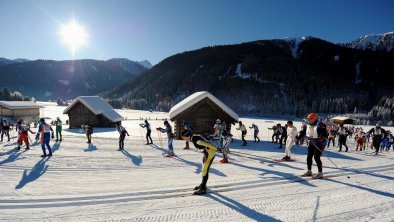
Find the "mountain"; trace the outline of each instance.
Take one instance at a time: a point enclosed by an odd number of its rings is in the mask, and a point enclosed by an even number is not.
[[[107,61],[118,65],[123,69],[133,75],[137,75],[151,68],[153,66],[146,60],[145,60],[142,62],[140,62],[132,61],[126,58],[113,58]],[[149,68],[145,66],[149,66],[150,64],[150,68]]]
[[[147,60],[145,60],[138,62],[138,63],[148,69],[150,69],[154,66]]]
[[[367,35],[360,37],[357,39],[348,43],[344,44],[347,47],[359,49],[364,50],[381,51],[390,52],[394,53],[394,32],[387,32],[389,33],[379,34],[373,34]]]
[[[0,58],[0,66],[2,65],[6,65],[16,63],[21,63],[31,61],[26,59],[20,58],[12,60],[4,58]]]
[[[301,116],[308,112],[331,113],[347,113],[355,110],[368,112],[382,96],[393,91],[394,78],[389,78],[394,72],[394,55],[386,52],[374,52],[355,49],[332,43],[313,37],[302,37],[271,40],[264,40],[232,45],[226,45],[207,47],[196,50],[181,53],[168,57],[144,73],[112,90],[102,94],[116,107],[124,106],[139,109],[154,109],[167,111],[175,104],[187,96],[197,91],[205,90],[212,93],[237,112],[245,114],[293,114]]]
[[[11,90],[15,90],[20,92],[24,95],[34,97],[40,100],[55,99],[59,98],[66,99],[72,99],[81,95],[95,95],[113,88],[133,78],[140,73],[147,69],[139,65],[135,65],[136,68],[129,72],[124,70],[119,64],[109,61],[91,60],[85,59],[83,60],[53,61],[54,60],[41,60],[29,61],[21,63],[13,63],[0,66],[0,87],[6,87]]]

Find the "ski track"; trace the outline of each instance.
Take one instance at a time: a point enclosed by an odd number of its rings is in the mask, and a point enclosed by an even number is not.
[[[12,150],[15,146],[14,142],[0,144],[0,221],[172,221],[332,221],[394,221],[394,163],[394,152],[384,152],[377,156],[367,156],[364,152],[337,152],[337,147],[327,149],[325,154],[344,169],[338,169],[322,156],[326,178],[321,180],[314,180],[297,176],[305,171],[305,147],[293,147],[295,162],[274,162],[283,155],[284,150],[277,149],[277,144],[265,143],[251,143],[246,147],[241,147],[237,135],[231,146],[230,164],[218,164],[222,154],[217,154],[211,169],[208,194],[204,196],[193,196],[191,189],[201,181],[201,153],[191,150],[182,150],[184,141],[174,141],[176,158],[164,158],[161,154],[166,151],[166,140],[163,136],[163,147],[143,145],[140,129],[126,125],[131,136],[126,138],[126,152],[117,152],[117,132],[105,132],[96,134],[93,138],[93,148],[87,145],[83,134],[79,133],[66,132],[63,141],[54,150],[54,156],[43,160],[39,157],[41,150],[40,146],[36,145],[26,152]],[[257,122],[263,130],[272,124],[261,119],[241,119],[247,126]],[[135,117],[124,123],[131,124],[139,123],[138,116],[153,115],[146,112],[132,113]],[[270,134],[261,134],[261,138],[270,141]],[[354,142],[349,138],[349,147],[354,147]],[[159,140],[156,134],[152,134],[155,143]],[[55,109],[50,108],[46,115],[50,115]],[[155,128],[160,122],[153,122]],[[312,166],[315,173],[317,166]],[[165,114],[159,113],[160,118]]]

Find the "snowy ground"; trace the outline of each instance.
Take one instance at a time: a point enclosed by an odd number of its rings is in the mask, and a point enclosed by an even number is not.
[[[218,154],[212,165],[209,183],[210,193],[205,196],[191,196],[191,189],[201,181],[201,154],[194,150],[184,151],[184,141],[175,141],[175,150],[177,157],[170,159],[161,156],[167,145],[163,137],[164,150],[160,145],[158,134],[153,131],[153,138],[156,146],[144,146],[138,125],[140,117],[150,117],[154,128],[161,124],[167,113],[153,113],[140,111],[120,110],[119,112],[128,119],[124,124],[131,134],[126,140],[125,151],[121,152],[117,151],[117,133],[112,129],[96,129],[91,147],[87,145],[82,131],[65,129],[63,143],[53,143],[54,157],[42,159],[40,146],[36,145],[28,152],[14,150],[14,140],[0,144],[0,221],[316,221],[394,221],[394,151],[386,152],[378,156],[368,156],[363,152],[338,153],[337,148],[328,150],[324,153],[345,170],[341,172],[323,156],[324,170],[330,178],[319,180],[302,179],[297,176],[305,171],[305,147],[293,147],[294,155],[298,162],[280,163],[273,161],[283,156],[283,150],[268,142],[269,135],[267,128],[277,122],[276,120],[258,119],[241,119],[249,126],[253,121],[259,125],[264,142],[258,143],[249,142],[249,146],[241,147],[236,132],[229,165],[217,163],[222,155]],[[47,104],[44,114],[53,118],[60,116],[65,121],[68,117],[60,115],[65,108]]]

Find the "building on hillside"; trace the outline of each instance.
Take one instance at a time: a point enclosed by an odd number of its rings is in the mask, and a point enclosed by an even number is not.
[[[30,101],[0,101],[0,116],[4,118],[7,118],[16,122],[20,119],[22,119],[27,123],[38,121],[40,116],[40,109],[44,107],[40,105]]]
[[[191,95],[180,102],[171,108],[169,115],[170,120],[175,123],[174,132],[177,139],[181,138],[180,134],[183,129],[183,121],[189,122],[193,129],[195,133],[204,134],[206,133],[211,134],[213,133],[213,127],[217,119],[221,119],[221,121],[225,121],[230,128],[232,126],[229,124],[234,124],[238,122],[239,116],[232,110],[222,102],[214,96],[208,92],[204,91],[200,92],[197,92]]]
[[[69,118],[69,128],[79,128],[83,125],[88,125],[94,127],[115,127],[115,123],[123,121],[123,117],[119,114],[105,101],[101,97],[95,96],[79,96],[64,110],[63,114],[68,114]]]

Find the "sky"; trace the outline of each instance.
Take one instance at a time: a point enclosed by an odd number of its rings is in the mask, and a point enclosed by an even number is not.
[[[312,36],[335,42],[348,42],[366,34],[379,33],[394,31],[394,0],[332,0],[328,1],[316,0],[189,0],[50,0],[0,0],[0,57],[11,59],[15,58],[65,60],[76,59],[93,59],[106,60],[112,58],[127,58],[138,61],[146,59],[154,64],[174,54],[213,45],[234,44],[257,40],[289,37]],[[61,28],[72,21],[76,21],[85,31],[87,37],[84,43],[72,51],[70,45],[65,43]]]

